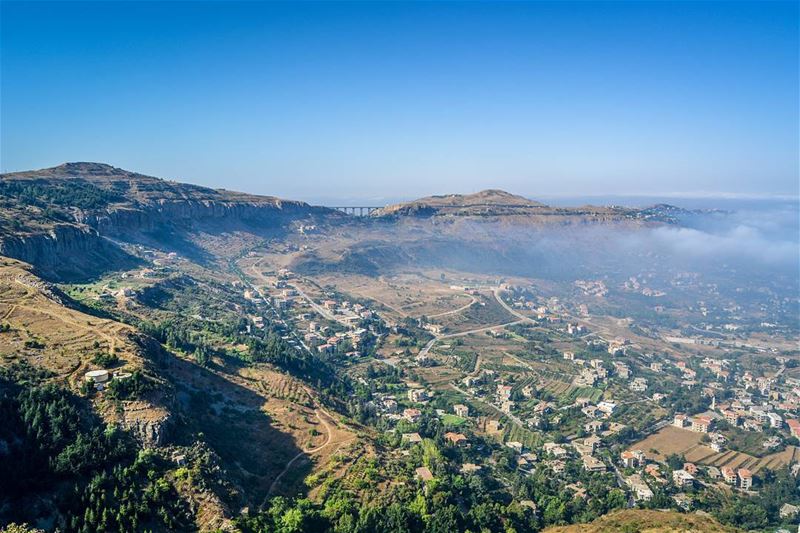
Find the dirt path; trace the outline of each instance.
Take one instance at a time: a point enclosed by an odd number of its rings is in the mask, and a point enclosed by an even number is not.
[[[356,439],[356,435],[340,440],[334,440],[336,430],[343,427],[341,423],[323,407],[320,406],[315,408],[314,413],[317,418],[325,429],[327,435],[324,443],[314,448],[301,451],[289,460],[284,468],[278,475],[270,486],[264,501],[262,507],[266,504],[268,499],[272,494],[278,484],[282,479],[291,469],[295,463],[303,457],[307,457],[321,451],[332,444],[338,444],[337,450],[341,448],[344,444]],[[311,396],[311,391],[304,387],[307,393]],[[326,420],[326,416],[331,421],[334,427]]]
[[[291,468],[295,462],[301,458],[319,451],[326,447],[332,441],[332,432],[330,427],[323,417],[320,416],[320,411],[316,408],[314,412],[320,422],[325,428],[327,435],[325,442],[321,445],[313,449],[301,451],[292,458],[278,475],[270,486],[269,490],[267,494],[267,499],[272,494],[275,488],[284,476]],[[266,504],[266,498],[262,505],[262,506]]]
[[[2,318],[2,320],[5,320],[9,318],[17,308],[17,304],[13,304],[5,314]]]

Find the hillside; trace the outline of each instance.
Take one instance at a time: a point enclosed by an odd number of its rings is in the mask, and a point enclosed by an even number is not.
[[[136,468],[145,449],[152,472],[140,480],[126,470],[119,473],[140,489],[145,500],[136,510],[124,510],[111,522],[98,522],[100,515],[82,517],[89,530],[128,530],[127,520],[137,520],[149,530],[229,530],[237,509],[247,505],[255,508],[274,492],[294,492],[311,470],[328,468],[335,454],[358,444],[355,433],[321,405],[318,392],[284,370],[255,357],[238,361],[226,356],[198,365],[193,344],[173,340],[181,331],[177,324],[166,330],[167,339],[155,339],[132,324],[123,323],[107,313],[81,305],[57,287],[37,277],[28,264],[0,256],[0,420],[1,478],[13,475],[26,490],[16,494],[0,484],[0,499],[11,507],[0,506],[0,524],[11,518],[39,525],[53,522],[63,530],[78,530],[74,523],[61,523],[85,504],[72,501],[70,486],[85,492],[99,511],[116,507],[119,503],[92,493],[102,489],[90,483],[92,454],[97,454],[98,466]],[[148,484],[158,474],[158,488],[171,500],[173,517],[163,520],[147,510]],[[87,379],[87,371],[108,371],[109,378],[98,391]],[[119,429],[112,442],[92,443],[97,433],[113,426]],[[203,348],[214,354],[245,345],[229,340],[224,347]],[[137,314],[158,321],[156,309],[137,308]],[[58,443],[43,441],[51,431]],[[64,419],[81,419],[61,428]],[[289,358],[288,352],[280,351],[281,362]],[[29,417],[29,410],[45,413]]]
[[[80,208],[93,209],[118,205],[152,205],[175,201],[228,202],[249,202],[254,204],[278,206],[283,205],[308,206],[301,202],[287,202],[276,197],[255,195],[220,189],[214,189],[175,181],[171,181],[126,170],[102,163],[88,162],[74,162],[63,164],[50,168],[3,174],[0,177],[3,181],[3,189],[13,190],[19,187],[32,187],[45,186],[53,187],[65,194],[74,192]],[[51,199],[58,199],[58,194],[54,192],[48,195]],[[68,205],[63,200],[62,205]]]
[[[109,269],[130,268],[140,262],[120,242],[148,245],[168,245],[200,258],[207,254],[196,246],[194,235],[199,233],[216,234],[243,231],[261,235],[283,231],[295,221],[320,217],[336,219],[342,216],[336,212],[295,201],[208,188],[156,178],[98,163],[67,163],[53,168],[0,175],[0,254],[16,258],[34,265],[39,273],[56,280],[94,277]]]
[[[479,217],[524,219],[528,223],[562,224],[567,223],[606,222],[645,218],[639,210],[619,207],[609,207],[587,206],[572,208],[554,207],[497,189],[490,189],[471,194],[456,194],[427,197],[386,207],[373,213],[373,217],[417,217],[426,218]]]
[[[610,513],[588,524],[579,524],[567,526],[552,527],[545,529],[545,533],[610,533],[614,532],[625,533],[732,533],[740,530],[728,526],[724,526],[707,514],[683,514],[683,513],[652,510],[624,510]]]
[[[72,390],[79,390],[84,382],[84,374],[91,370],[105,369],[136,379],[140,377],[149,392],[136,402],[124,402],[117,407],[114,402],[98,399],[95,408],[107,422],[116,422],[129,429],[146,445],[155,445],[161,442],[169,414],[165,406],[168,402],[168,388],[155,370],[153,361],[146,352],[153,349],[152,341],[143,336],[134,328],[109,319],[92,316],[75,308],[69,298],[31,273],[29,265],[5,258],[0,258],[0,321],[4,330],[0,335],[0,365],[23,363],[48,372],[55,381],[67,383]]]

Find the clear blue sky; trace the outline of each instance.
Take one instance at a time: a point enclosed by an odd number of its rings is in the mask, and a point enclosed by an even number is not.
[[[203,3],[193,2],[21,3],[2,1],[1,168],[5,171],[47,167],[66,161],[100,161],[154,175],[208,185],[295,198],[400,197],[501,188],[533,197],[550,195],[699,193],[798,194],[798,6],[797,2],[367,3]]]

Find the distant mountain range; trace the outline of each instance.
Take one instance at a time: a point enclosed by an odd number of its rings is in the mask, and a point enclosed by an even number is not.
[[[161,179],[99,163],[75,162],[46,169],[0,174],[0,254],[32,263],[42,274],[55,278],[90,277],[103,270],[135,263],[135,259],[118,246],[118,242],[168,241],[172,247],[182,243],[191,248],[191,234],[237,232],[264,235],[287,230],[292,225],[304,224],[325,227],[339,227],[355,224],[362,228],[367,221],[348,216],[333,209],[312,206],[304,202],[211,188]],[[405,221],[474,220],[538,226],[580,226],[588,224],[611,224],[674,223],[681,209],[665,205],[644,209],[587,206],[574,208],[554,207],[500,190],[491,189],[472,194],[433,196],[382,208],[371,214],[371,220],[383,224],[401,224]]]

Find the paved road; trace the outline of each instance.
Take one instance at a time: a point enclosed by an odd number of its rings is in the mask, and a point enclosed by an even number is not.
[[[445,316],[458,313],[467,309],[475,303],[478,300],[472,296],[470,296],[471,301],[463,306],[453,310],[435,314],[426,316],[429,318],[435,318]]]
[[[420,350],[419,355],[425,355],[428,353],[435,343],[441,340],[465,336],[476,333],[488,331],[496,329],[501,329],[509,326],[518,324],[523,322],[523,320],[514,321],[502,324],[483,327],[474,329],[467,331],[449,334],[437,335],[431,340]]]
[[[307,301],[314,311],[321,315],[328,320],[337,322],[345,326],[350,327],[350,325],[342,319],[338,317],[314,301],[311,297],[307,295],[299,285],[295,284],[287,284],[297,291],[299,295]]]
[[[521,321],[530,322],[534,322],[533,319],[518,312],[508,305],[501,297],[499,288],[494,288],[493,293],[495,298],[502,307],[508,312],[514,316],[521,319]]]
[[[457,386],[453,384],[450,384],[451,388],[470,398],[471,398],[475,401],[480,402],[490,407],[501,415],[508,418],[517,424],[519,427],[524,428],[524,424],[522,420],[513,414],[507,413],[492,403],[480,398]]]

